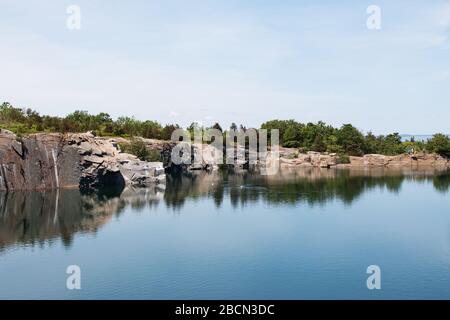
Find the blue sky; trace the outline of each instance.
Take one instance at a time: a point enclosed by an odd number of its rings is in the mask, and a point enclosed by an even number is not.
[[[322,120],[337,126],[351,122],[362,130],[380,133],[394,132],[422,134],[450,131],[450,1],[285,1],[112,1],[79,0],[65,1],[29,0],[0,0],[0,101],[8,101],[18,106],[35,108],[42,113],[64,115],[76,109],[109,113],[114,117],[126,115],[184,125],[196,120],[207,125],[215,121],[227,126],[232,122],[256,126],[269,119],[294,119],[304,122]],[[69,30],[66,26],[66,7],[73,3],[81,8],[81,30]],[[381,30],[369,30],[366,26],[366,8],[373,3],[381,8]]]

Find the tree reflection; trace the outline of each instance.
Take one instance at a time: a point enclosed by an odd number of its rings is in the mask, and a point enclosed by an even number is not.
[[[119,215],[129,207],[134,212],[145,212],[156,209],[161,203],[179,213],[187,201],[194,199],[211,199],[218,208],[228,203],[233,207],[246,206],[256,202],[262,202],[277,206],[287,205],[292,206],[305,203],[311,206],[324,205],[329,201],[337,200],[350,205],[363,194],[377,188],[396,193],[400,192],[403,182],[408,181],[416,183],[431,183],[437,192],[446,193],[450,190],[450,171],[424,171],[392,170],[381,169],[365,170],[329,170],[316,169],[284,170],[275,176],[263,176],[250,173],[246,171],[238,172],[221,171],[209,173],[205,172],[192,172],[188,174],[168,175],[165,190],[157,187],[141,189],[127,188],[123,190],[107,189],[91,193],[81,193],[77,190],[33,191],[0,193],[0,252],[12,245],[52,245],[55,239],[60,239],[65,246],[69,247],[72,243],[74,235],[79,232],[89,232],[94,233],[114,216]]]

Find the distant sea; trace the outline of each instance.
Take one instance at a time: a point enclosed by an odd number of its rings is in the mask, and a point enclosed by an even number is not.
[[[414,137],[415,141],[425,141],[430,139],[434,136],[432,135],[423,135],[405,134],[400,134],[402,141],[407,141]]]

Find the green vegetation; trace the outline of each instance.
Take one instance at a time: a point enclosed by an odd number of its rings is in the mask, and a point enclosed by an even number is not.
[[[141,160],[146,161],[161,161],[161,158],[160,153],[156,150],[151,150],[147,148],[145,144],[141,139],[137,138],[133,138],[129,143],[123,143],[119,144],[121,150],[124,152],[135,155],[136,156]]]
[[[427,150],[431,152],[434,152],[447,157],[450,157],[450,141],[449,137],[443,134],[436,134],[427,143]]]
[[[336,128],[321,121],[317,123],[300,123],[294,120],[272,120],[262,124],[261,129],[279,129],[280,144],[285,147],[298,148],[300,152],[311,151],[335,153],[339,154],[341,163],[346,163],[349,156],[357,156],[374,153],[388,155],[395,155],[404,153],[433,152],[450,158],[450,138],[443,134],[436,134],[431,140],[424,142],[411,140],[403,141],[398,133],[376,136],[370,132],[365,134],[350,124],[344,124],[341,128]],[[64,117],[41,115],[32,109],[22,109],[14,107],[9,102],[4,102],[0,107],[0,128],[4,128],[12,131],[19,135],[40,132],[79,132],[94,131],[97,135],[106,136],[141,137],[166,140],[170,140],[172,132],[180,126],[174,124],[162,125],[155,121],[141,121],[131,117],[120,117],[115,121],[106,113],[92,115],[85,111],[76,111]],[[140,140],[135,139],[127,146],[123,146],[127,151],[134,154],[143,159],[156,158],[156,155],[146,154]],[[193,123],[185,129],[192,134],[205,129],[197,123]],[[233,123],[229,130],[247,131],[245,126]],[[228,132],[217,123],[210,128],[218,129],[228,138]]]
[[[297,122],[293,120],[271,120],[263,124],[260,128],[267,129],[280,129],[280,144],[285,147],[294,147],[304,151],[308,150],[320,152],[331,152],[339,154],[344,164],[347,160],[349,156],[358,156],[366,154],[375,154],[394,155],[406,153],[423,152],[432,152],[437,153],[443,156],[450,157],[450,138],[443,134],[436,134],[433,138],[426,142],[410,140],[402,142],[400,135],[398,133],[376,136],[370,132],[365,135],[350,124],[346,124],[339,128],[335,128],[322,122],[305,124]]]
[[[140,136],[146,138],[169,140],[173,131],[179,127],[178,125],[170,124],[163,126],[157,122],[153,121],[140,121],[130,117],[120,117],[115,121],[106,113],[100,113],[96,115],[92,115],[85,111],[76,111],[64,117],[41,115],[37,112],[30,109],[22,109],[14,107],[9,102],[4,102],[0,107],[0,128],[8,129],[18,134],[26,134],[40,132],[78,132],[95,131],[96,135],[107,136],[122,136],[127,137]]]
[[[339,154],[338,163],[341,164],[350,164],[351,162],[349,156],[344,154]]]

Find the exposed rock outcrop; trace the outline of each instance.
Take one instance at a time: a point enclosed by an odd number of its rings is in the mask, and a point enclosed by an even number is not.
[[[76,148],[71,147],[65,144],[64,136],[57,134],[36,134],[20,139],[10,132],[5,130],[0,130],[0,190],[16,190],[39,189],[47,189],[63,187],[73,187],[78,186],[81,176],[81,171],[79,168],[81,157]]]
[[[126,185],[140,185],[159,184],[166,181],[162,162],[148,162],[139,160],[136,156],[120,152],[116,145],[112,141],[96,138],[92,133],[74,134],[42,133],[30,135],[20,139],[10,131],[0,130],[0,190],[24,190],[78,187],[82,189],[89,189],[107,186],[112,186],[122,188]]]
[[[302,168],[315,167],[319,168],[344,167],[423,167],[450,168],[450,160],[437,154],[419,153],[390,156],[377,154],[370,154],[359,157],[350,156],[348,159],[349,163],[343,163],[343,159],[337,153],[322,153],[311,151],[304,153],[299,153],[297,148],[285,148],[279,147],[279,153],[280,157],[279,160],[280,167],[298,167]],[[201,160],[194,164],[194,156],[200,154],[200,149],[198,144],[191,144],[192,163],[184,165],[174,165],[171,160],[171,152],[176,143],[157,140],[147,139],[143,139],[148,148],[160,151],[163,163],[166,168],[180,168],[184,171],[197,170],[207,170],[217,168],[217,163],[214,162],[216,150],[213,146],[204,144],[202,148],[203,157],[199,157]],[[224,149],[226,163],[233,163],[228,165],[234,169],[257,169],[263,166],[267,166],[267,159],[260,159],[260,155],[252,154],[242,146],[238,146],[237,150],[232,149]],[[268,152],[267,157],[274,161],[279,161],[273,157],[272,152]],[[248,161],[252,159],[257,159],[257,161]],[[240,153],[241,157],[236,156]]]
[[[305,154],[301,153],[297,153],[295,149],[281,148],[280,153],[280,161],[281,167],[318,167],[322,168],[339,167],[425,167],[446,168],[450,168],[450,160],[437,154],[429,154],[425,153],[417,154],[404,154],[391,156],[376,154],[368,154],[361,157],[351,156],[349,158],[349,163],[341,163],[339,155],[332,153],[328,154],[328,153],[323,154],[316,152],[309,152]]]
[[[337,154],[323,154],[316,152],[309,152],[305,154],[300,153],[300,154],[295,153],[291,150],[287,150],[284,148],[280,153],[280,165],[286,167],[314,167],[327,168],[335,166],[339,163],[338,156]]]
[[[411,166],[426,166],[446,168],[450,168],[450,159],[445,158],[439,155],[435,154],[419,153],[421,154],[404,154],[392,156],[388,156],[376,154],[369,154],[362,157],[350,157],[350,165],[355,166],[384,166],[388,167]]]

